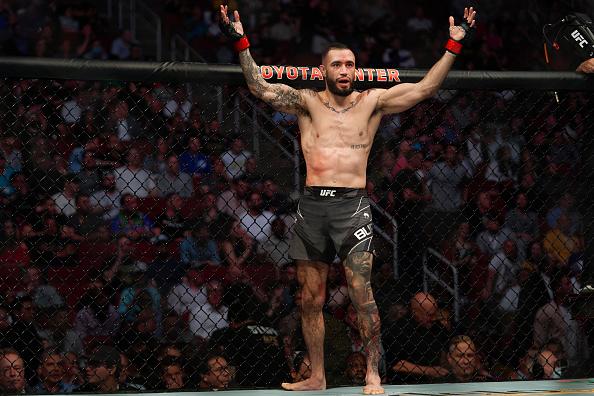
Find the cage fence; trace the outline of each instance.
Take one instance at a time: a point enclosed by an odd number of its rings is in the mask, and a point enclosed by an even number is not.
[[[287,255],[305,167],[299,152],[299,126],[296,117],[275,110],[251,96],[240,84],[203,79],[147,78],[132,65],[122,76],[97,79],[92,67],[61,78],[40,68],[38,79],[14,71],[0,83],[0,167],[2,231],[0,265],[2,367],[19,365],[7,356],[20,356],[20,369],[32,390],[66,393],[76,389],[101,389],[100,366],[117,367],[115,381],[128,390],[258,388],[306,378],[309,361],[301,328],[300,297],[296,266]],[[453,82],[436,96],[398,115],[384,116],[369,157],[367,193],[371,200],[376,238],[373,287],[382,321],[381,374],[387,384],[571,377],[587,375],[591,366],[592,325],[581,291],[590,279],[592,145],[588,135],[594,121],[591,88],[560,90],[543,78],[517,89],[517,83],[493,82],[487,90]],[[330,386],[361,384],[364,379],[365,353],[341,263],[336,259],[329,267],[324,309],[327,381]]]

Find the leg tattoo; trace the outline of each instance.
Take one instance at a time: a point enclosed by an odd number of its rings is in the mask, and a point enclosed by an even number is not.
[[[371,282],[372,254],[369,252],[357,252],[348,256],[345,263],[345,271],[349,288],[349,295],[358,315],[358,323],[361,337],[366,349],[368,364],[368,369],[377,375],[380,356],[380,320],[378,310],[372,293]]]

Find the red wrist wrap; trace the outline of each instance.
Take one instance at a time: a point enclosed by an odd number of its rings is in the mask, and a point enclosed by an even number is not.
[[[445,46],[445,49],[455,55],[459,55],[461,53],[463,46],[461,43],[450,38],[447,42]]]
[[[250,47],[250,44],[247,38],[245,35],[242,37],[234,43],[234,47],[237,52],[240,52]]]

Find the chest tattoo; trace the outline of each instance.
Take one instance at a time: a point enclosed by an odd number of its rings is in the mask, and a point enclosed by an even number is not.
[[[332,106],[330,105],[329,101],[323,101],[322,99],[322,103],[323,103],[325,107],[338,114],[342,114],[347,112],[353,108],[357,105],[358,101],[352,101],[350,105],[347,107],[341,110],[337,110]]]

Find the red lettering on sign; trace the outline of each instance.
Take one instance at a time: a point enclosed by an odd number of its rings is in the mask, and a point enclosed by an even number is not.
[[[286,68],[287,73],[287,77],[289,80],[293,80],[297,79],[298,75],[298,71],[296,67],[290,66]]]
[[[273,71],[272,67],[268,66],[261,66],[260,69],[262,76],[265,79],[269,79],[273,77]]]
[[[279,80],[283,78],[283,75],[285,67],[283,66],[272,66],[276,74],[276,78],[279,79]]]
[[[384,82],[387,81],[386,75],[387,75],[386,69],[377,69],[377,79],[378,83],[380,81]]]

